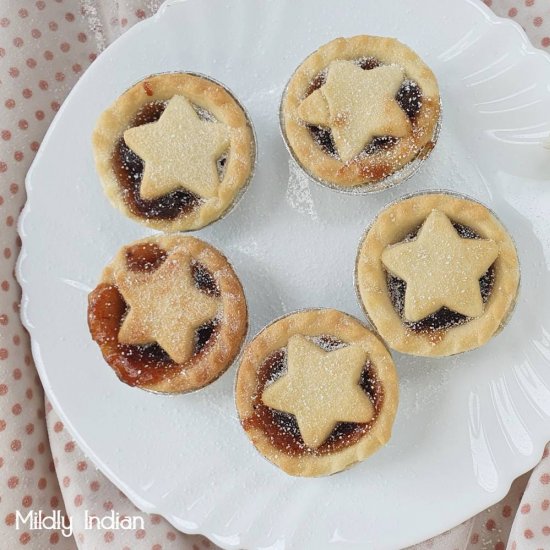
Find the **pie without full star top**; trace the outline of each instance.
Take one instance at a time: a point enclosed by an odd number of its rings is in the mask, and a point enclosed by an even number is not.
[[[395,39],[371,36],[356,36],[349,38],[338,38],[322,46],[301,64],[291,78],[283,96],[281,106],[281,127],[290,152],[305,171],[320,182],[339,188],[359,188],[365,191],[382,188],[406,179],[430,153],[436,142],[440,120],[440,99],[437,81],[433,73],[415,52]]]
[[[289,474],[300,476],[318,476],[332,474],[368,457],[389,440],[398,402],[397,376],[391,356],[382,342],[356,319],[335,309],[304,310],[288,315],[269,325],[257,335],[244,351],[237,375],[236,388],[236,403],[242,426],[257,449],[269,460]]]
[[[148,77],[127,90],[100,116],[93,135],[93,145],[96,164],[105,192],[113,204],[130,217],[153,228],[165,231],[198,229],[216,220],[229,210],[238,198],[251,177],[255,160],[255,140],[250,121],[240,104],[222,85],[202,76],[185,73],[167,73]]]
[[[99,345],[105,359],[124,383],[144,389],[165,393],[177,393],[194,390],[211,383],[229,367],[238,354],[247,332],[247,309],[244,293],[238,278],[226,258],[212,246],[196,238],[174,235],[150,237],[124,246],[104,270],[99,284],[89,296],[88,317],[89,327],[93,338]]]
[[[356,269],[357,288],[366,313],[389,346],[403,353],[428,356],[446,356],[476,348],[484,344],[504,326],[515,304],[519,285],[519,263],[514,243],[505,228],[486,207],[472,200],[445,193],[418,194],[392,204],[379,214],[367,232],[359,248]]]

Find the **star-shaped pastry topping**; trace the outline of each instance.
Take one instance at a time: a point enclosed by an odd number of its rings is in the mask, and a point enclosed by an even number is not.
[[[381,136],[403,137],[409,133],[410,121],[395,99],[395,97],[405,78],[404,69],[395,65],[387,65],[368,70],[364,70],[351,61],[340,60],[330,63],[325,83],[306,98],[298,108],[298,114],[303,121],[312,125],[330,127],[338,154],[343,162],[348,162],[357,156],[374,137]]]
[[[220,182],[216,162],[230,145],[230,130],[224,123],[201,120],[193,107],[185,97],[176,95],[170,101],[158,121],[131,128],[124,133],[124,139],[129,148],[141,158],[145,164],[140,190],[141,196],[145,199],[155,199],[182,187],[203,198],[211,198],[215,196]]]
[[[478,317],[483,313],[484,307],[479,280],[494,262],[499,254],[499,247],[493,240],[461,238],[447,216],[439,210],[433,210],[420,229],[416,238],[411,241],[388,246],[382,253],[382,262],[392,274],[406,282],[404,317],[409,322],[419,321],[444,307],[468,317]]]
[[[183,363],[193,355],[195,343],[195,332],[197,328],[216,317],[219,305],[219,299],[202,292],[196,287],[189,258],[186,254],[174,252],[153,272],[137,272],[127,271],[115,273],[115,283],[129,307],[128,312],[119,331],[118,338],[120,343],[138,345],[158,343],[176,363]]]
[[[367,360],[367,354],[359,345],[350,345],[334,351],[326,352],[303,336],[295,335],[289,339],[287,351],[287,373],[268,386],[263,392],[262,401],[268,407],[293,414],[296,418],[302,439],[307,446],[314,449],[320,446],[328,437],[338,422],[348,422],[365,423],[370,421],[374,414],[374,408],[369,398],[359,385],[361,373]]]

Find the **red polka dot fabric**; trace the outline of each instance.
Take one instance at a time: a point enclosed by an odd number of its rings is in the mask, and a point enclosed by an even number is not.
[[[24,178],[46,130],[68,92],[100,51],[131,26],[155,12],[161,0],[126,0],[122,3],[103,0],[22,0],[0,3],[0,548],[14,549],[19,547],[73,549],[121,548],[126,549],[190,549],[216,548],[205,537],[185,535],[177,531],[161,517],[142,513],[96,469],[74,442],[44,395],[31,355],[29,339],[19,320],[20,291],[13,272],[20,245],[16,229],[18,215],[25,202]],[[534,471],[516,480],[506,499],[448,532],[416,546],[415,550],[434,549],[525,549],[550,548],[550,460],[547,453]],[[522,25],[535,45],[541,48],[550,48],[550,2],[546,0],[485,0],[497,14],[513,19]],[[71,517],[74,531],[69,537],[60,529],[31,530],[26,525],[18,529],[16,512],[22,513],[41,509],[44,516]],[[142,518],[135,529],[84,529],[85,511],[90,515],[118,514],[119,518]]]
[[[503,17],[508,17],[515,21],[523,27],[533,44],[542,49],[546,49],[550,48],[550,2],[547,0],[483,0],[494,12]]]

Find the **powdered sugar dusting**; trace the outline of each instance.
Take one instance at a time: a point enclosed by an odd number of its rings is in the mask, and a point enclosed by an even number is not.
[[[289,165],[289,174],[288,185],[286,195],[286,199],[292,208],[302,214],[308,215],[313,220],[317,220],[318,216],[311,193],[310,186],[310,179],[299,167],[294,160],[290,159],[288,163]]]

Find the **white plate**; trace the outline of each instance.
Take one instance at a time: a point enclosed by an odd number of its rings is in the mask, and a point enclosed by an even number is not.
[[[24,246],[18,272],[24,289],[23,319],[33,338],[33,352],[46,391],[72,434],[100,469],[142,509],[162,514],[180,530],[203,533],[225,548],[396,548],[442,532],[502,498],[515,477],[535,465],[550,434],[550,277],[547,263],[550,251],[550,153],[540,145],[550,132],[550,59],[530,46],[519,26],[499,19],[477,1],[333,0],[191,0],[164,6],[157,16],[133,28],[97,59],[66,100],[41,147],[27,181],[28,201],[20,226]],[[391,443],[371,459],[346,472],[324,479],[295,479],[284,474],[259,456],[240,428],[233,403],[234,368],[206,390],[190,395],[163,397],[127,387],[116,379],[90,338],[86,323],[86,298],[104,266],[120,246],[149,232],[121,215],[104,198],[92,161],[90,137],[97,116],[121,92],[148,73],[181,69],[205,73],[227,84],[249,109],[260,141],[257,175],[236,209],[225,219],[198,233],[227,253],[243,281],[249,301],[252,333],[284,312],[310,306],[332,306],[362,317],[352,283],[356,248],[363,230],[382,206],[409,192],[444,187],[468,194],[489,205],[510,229],[521,253],[522,289],[516,312],[505,331],[483,348],[451,359],[422,359],[396,355],[403,395]],[[308,182],[289,160],[277,127],[280,95],[293,69],[307,54],[335,36],[363,33],[396,36],[419,52],[436,73],[442,89],[444,119],[440,139],[432,156],[411,180],[393,190],[369,196],[347,196]]]

